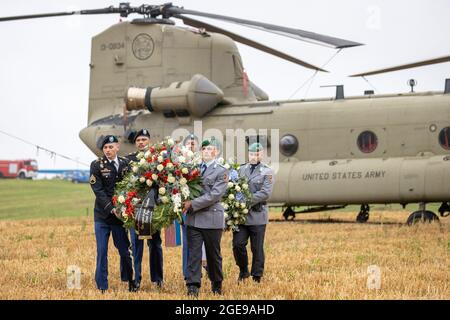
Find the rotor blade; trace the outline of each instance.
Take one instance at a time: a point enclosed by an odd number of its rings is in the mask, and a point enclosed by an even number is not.
[[[348,76],[351,77],[366,76],[385,73],[390,72],[407,69],[423,66],[441,63],[448,62],[450,61],[450,56],[443,56],[445,57],[441,57],[428,60],[420,61],[412,63],[396,66],[388,68],[371,71],[352,75]]]
[[[327,71],[291,56],[282,52],[269,47],[262,44],[241,36],[226,30],[203,22],[180,15],[173,15],[177,18],[182,19],[185,24],[198,28],[203,28],[209,31],[223,34],[227,36],[236,41],[254,48],[273,55],[289,61],[300,65],[307,68],[319,71],[328,72]]]
[[[95,9],[75,11],[48,13],[28,15],[15,16],[5,17],[0,17],[0,22],[6,21],[19,20],[39,18],[54,17],[60,16],[77,15],[105,14],[113,13],[128,14],[136,11],[137,8],[133,8],[128,6],[122,6],[117,8],[112,6],[106,8],[100,9]]]
[[[165,9],[168,12],[173,15],[186,14],[200,16],[234,23],[257,29],[300,40],[333,47],[338,49],[352,47],[362,45],[361,43],[346,40],[297,29],[280,26],[254,21],[219,15],[190,10],[186,10],[178,7],[173,6]]]

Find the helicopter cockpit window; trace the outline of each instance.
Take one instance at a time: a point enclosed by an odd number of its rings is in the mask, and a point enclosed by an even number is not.
[[[371,131],[364,131],[358,136],[357,143],[358,147],[362,153],[370,153],[374,151],[377,147],[378,143],[378,139],[376,135],[376,134]]]
[[[450,150],[450,127],[446,127],[441,130],[439,136],[439,142],[442,147],[447,150]]]
[[[288,134],[283,136],[280,140],[280,150],[282,154],[289,157],[294,155],[297,152],[299,145],[298,139],[294,136],[290,134]]]

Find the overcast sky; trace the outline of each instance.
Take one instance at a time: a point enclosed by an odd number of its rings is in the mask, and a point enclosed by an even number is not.
[[[119,20],[117,15],[62,17],[6,22],[0,22],[0,106],[1,110],[0,129],[85,163],[89,163],[95,156],[81,141],[78,136],[79,131],[87,125],[90,49],[91,38]],[[269,1],[261,0],[244,0],[200,1],[188,0],[173,2],[188,9],[238,17],[301,29],[364,43],[365,46],[342,50],[326,67],[330,74],[318,73],[308,91],[308,86],[297,92],[293,99],[334,96],[334,88],[320,88],[321,85],[345,84],[345,95],[361,95],[365,89],[372,89],[362,78],[347,78],[349,74],[442,56],[450,54],[450,0],[426,0],[355,0],[351,1],[317,0],[312,1],[286,0]],[[243,45],[238,44],[244,65],[251,80],[268,93],[271,99],[288,99],[312,75],[312,71]],[[410,90],[405,83],[412,77],[418,81],[416,91],[443,90],[444,78],[450,78],[450,63],[442,64],[370,77],[367,78],[379,93],[404,92]],[[335,50],[223,22],[202,19],[258,41],[321,67],[337,51]],[[74,1],[64,0],[45,1],[16,0],[2,2],[1,16],[7,16],[101,8],[120,2],[97,0]],[[0,133],[0,159],[37,158],[40,168],[76,168],[77,164],[58,157],[53,158],[44,152],[37,153],[35,148],[10,138]]]

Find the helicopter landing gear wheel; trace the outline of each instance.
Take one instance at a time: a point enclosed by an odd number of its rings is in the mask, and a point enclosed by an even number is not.
[[[370,209],[369,205],[365,204],[364,203],[361,207],[360,211],[357,216],[356,219],[357,222],[360,223],[364,223],[368,221],[369,217],[369,213]]]
[[[295,214],[294,210],[290,207],[287,207],[283,213],[283,216],[286,221],[289,220],[290,216],[291,217],[293,218],[290,220],[294,220],[295,218]]]
[[[437,215],[431,211],[425,210],[419,210],[414,212],[408,217],[407,221],[407,225],[411,226],[420,222],[426,223],[424,222],[426,222],[430,223],[435,221],[439,221],[439,219]]]

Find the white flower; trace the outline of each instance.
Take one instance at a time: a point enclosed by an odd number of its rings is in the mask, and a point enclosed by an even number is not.
[[[243,184],[242,187],[245,191],[246,190],[248,189],[248,184]]]
[[[170,169],[171,168],[173,168],[173,164],[170,162],[168,163],[167,163],[166,167]]]
[[[181,191],[184,198],[187,199],[189,198],[190,192],[189,187],[186,185],[185,185],[181,187]]]
[[[245,214],[249,213],[248,212],[248,209],[244,209],[242,212]]]
[[[162,203],[166,204],[167,202],[168,204],[169,200],[167,196],[165,196],[161,197],[161,199]]]
[[[187,179],[185,179],[184,177],[180,179],[180,184],[182,185],[186,185],[187,183]]]
[[[158,172],[159,171],[162,171],[164,168],[165,167],[161,164],[160,163],[157,167]]]
[[[159,161],[157,162],[163,162],[163,157],[162,156],[158,156],[157,160]]]
[[[233,215],[234,218],[240,217],[239,216],[238,212],[234,212]]]
[[[171,176],[169,176],[167,180],[169,183],[174,183],[175,181],[175,177]]]
[[[150,188],[152,186],[153,182],[149,179],[148,180],[147,178],[146,183]]]
[[[224,218],[227,219],[228,218],[228,214],[226,213],[224,213]]]
[[[166,191],[167,190],[163,187],[161,187],[161,189],[160,187],[158,191],[160,195],[164,195]]]
[[[240,205],[240,206],[243,210],[246,206],[246,205],[243,201]]]
[[[236,186],[235,190],[238,192],[242,191],[241,190],[241,187],[240,186]]]
[[[155,182],[158,178],[159,177],[155,174],[152,174],[152,178]]]
[[[140,165],[144,165],[146,162],[145,158],[142,158],[139,162]]]
[[[230,227],[233,223],[232,219],[231,221],[230,219],[228,222],[227,220],[227,225],[230,225]]]
[[[238,201],[235,202],[235,207],[238,208],[240,207],[240,202]]]
[[[184,174],[188,174],[189,172],[188,168],[182,168],[181,172]]]
[[[144,155],[145,158],[149,158],[151,154],[150,151],[146,151]]]
[[[230,169],[230,165],[227,163],[223,166],[227,169]]]
[[[186,156],[190,158],[192,158],[194,155],[194,153],[190,150],[189,149],[186,153]]]
[[[174,140],[172,139],[168,139],[167,142],[169,146],[175,145],[174,144]]]
[[[231,194],[227,197],[229,198],[227,199],[234,200],[234,198],[235,198],[233,194]]]
[[[221,157],[220,156],[217,160],[217,164],[218,163],[222,165],[224,164],[224,159]]]
[[[223,204],[223,206],[224,210],[228,210],[229,208],[228,204],[224,203],[226,204]]]
[[[117,200],[118,200],[119,203],[124,203],[125,201],[125,199],[123,195],[120,195]]]
[[[122,211],[122,216],[123,218],[127,218],[127,215],[125,211],[123,213]]]
[[[137,173],[137,172],[139,168],[137,166],[133,166],[132,169],[133,172],[136,173]]]
[[[181,156],[180,157],[179,155],[178,160],[180,163],[185,163],[186,159],[185,157]]]
[[[233,182],[228,182],[228,188],[232,188],[234,186]]]
[[[140,177],[139,181],[142,183],[145,183],[146,180],[145,177]]]

